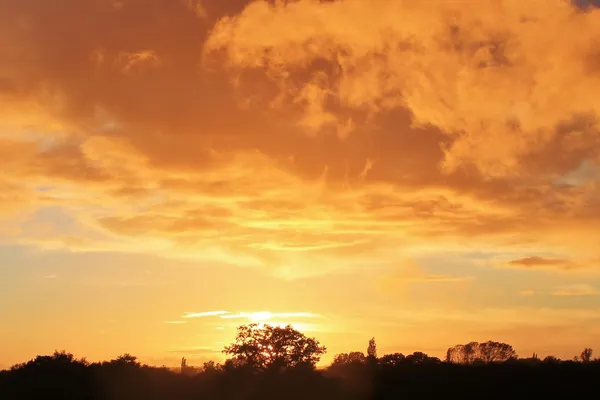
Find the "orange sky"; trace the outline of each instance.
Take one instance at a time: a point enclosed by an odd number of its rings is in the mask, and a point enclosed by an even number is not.
[[[600,124],[600,10],[576,8],[567,0],[428,0],[248,1],[240,0],[0,0],[0,205],[0,355],[0,367],[63,348],[95,361],[131,352],[147,363],[175,365],[183,355],[192,363],[223,358],[219,351],[234,337],[236,325],[251,322],[292,323],[330,348],[325,362],[341,351],[365,350],[369,337],[376,336],[380,353],[422,351],[439,356],[456,343],[488,340],[509,341],[523,357],[535,352],[570,358],[587,346],[600,349]]]

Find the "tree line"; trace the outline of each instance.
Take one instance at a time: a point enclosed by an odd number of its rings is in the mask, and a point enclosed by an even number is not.
[[[535,354],[527,358],[520,358],[510,344],[491,341],[462,344],[449,348],[444,360],[419,352],[406,355],[399,353],[378,355],[375,337],[369,341],[365,353],[359,351],[337,354],[330,365],[319,370],[315,367],[327,349],[314,338],[309,337],[291,327],[260,326],[252,324],[239,327],[235,341],[222,350],[228,357],[224,363],[206,362],[200,367],[189,366],[183,357],[179,371],[142,365],[134,355],[126,354],[109,361],[90,363],[64,351],[37,357],[0,373],[0,399],[233,399],[328,399],[357,399],[436,398],[442,397],[501,399],[574,397],[595,394],[600,373],[600,359],[593,359],[593,349],[587,348],[571,360],[561,360],[551,356],[541,359]]]

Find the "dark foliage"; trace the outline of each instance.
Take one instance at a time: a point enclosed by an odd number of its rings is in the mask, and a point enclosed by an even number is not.
[[[562,361],[556,358],[539,359],[536,355],[526,359],[519,359],[511,353],[504,361],[488,358],[487,362],[466,361],[459,357],[458,362],[444,362],[420,352],[405,356],[399,353],[385,355],[378,358],[373,350],[368,357],[359,352],[338,355],[334,364],[324,370],[318,370],[309,362],[296,363],[294,358],[285,368],[278,363],[276,368],[257,367],[235,357],[222,365],[211,362],[205,363],[202,368],[192,368],[182,359],[182,372],[141,365],[134,356],[126,354],[111,361],[91,364],[66,352],[57,352],[49,356],[39,356],[23,364],[16,365],[8,371],[0,371],[0,400],[31,399],[211,399],[236,400],[303,399],[320,400],[347,399],[351,400],[384,399],[526,399],[583,398],[597,393],[600,374],[600,361],[591,359],[591,350],[586,349],[578,361]],[[460,349],[459,354],[465,355],[461,346],[449,349]]]
[[[267,326],[261,329],[256,323],[244,326],[240,326],[234,343],[224,349],[224,353],[232,356],[237,363],[242,364],[256,371],[263,371],[269,369],[278,369],[303,366],[308,367],[314,367],[326,350],[316,339],[307,337],[291,326],[281,327]]]
[[[462,364],[485,363],[487,364],[492,363],[505,362],[517,357],[517,355],[513,348],[509,344],[497,342],[489,341],[484,343],[472,342],[465,345],[458,345],[448,349],[445,361]]]

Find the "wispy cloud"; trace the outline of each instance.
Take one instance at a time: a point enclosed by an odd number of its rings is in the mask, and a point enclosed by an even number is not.
[[[270,320],[276,318],[281,318],[285,319],[292,318],[319,318],[321,315],[306,312],[286,313],[273,313],[266,311],[262,311],[260,312],[253,312],[249,313],[243,312],[236,314],[225,315],[221,315],[221,318],[226,319],[246,319],[252,321],[265,321]]]
[[[203,1],[201,0],[187,0],[185,4],[190,8],[199,19],[204,19],[208,18],[208,13],[205,6]]]
[[[577,267],[577,265],[570,261],[565,259],[558,259],[546,258],[538,256],[531,256],[510,261],[508,264],[510,266],[524,268],[551,268],[562,269],[567,270],[572,269]]]
[[[229,313],[227,311],[219,310],[220,311],[215,311],[199,312],[195,313],[191,312],[187,312],[182,315],[181,318],[189,318],[187,319],[196,318],[200,318],[214,316],[218,316],[223,315]]]
[[[164,321],[165,324],[184,324],[188,321],[175,320],[177,321]]]
[[[130,73],[134,69],[143,64],[156,66],[161,62],[155,52],[151,50],[141,50],[136,52],[125,52],[121,53],[119,57],[119,61],[122,65],[122,73]],[[98,60],[102,60],[102,57],[96,59]]]
[[[579,285],[571,285],[560,288],[552,293],[555,296],[593,296],[600,295],[600,291],[593,287],[589,285],[585,284],[581,284]]]
[[[318,314],[307,312],[273,312],[265,311],[232,313],[222,310],[217,311],[211,311],[194,313],[188,312],[184,313],[181,318],[189,319],[196,318],[219,317],[223,319],[245,319],[254,322],[260,322],[269,321],[275,319],[297,319],[318,318],[323,317]],[[216,330],[222,330],[225,328],[219,325]]]

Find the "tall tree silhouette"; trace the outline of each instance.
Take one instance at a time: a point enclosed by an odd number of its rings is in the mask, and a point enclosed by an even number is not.
[[[590,348],[585,348],[582,352],[580,356],[580,358],[581,362],[586,363],[590,362],[592,358],[593,350]]]
[[[369,342],[367,350],[367,357],[370,361],[374,361],[377,360],[377,348],[375,340],[375,338],[374,337],[369,340]]]

